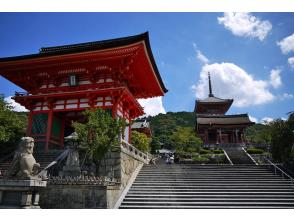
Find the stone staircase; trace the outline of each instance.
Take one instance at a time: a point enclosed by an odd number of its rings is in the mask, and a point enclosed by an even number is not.
[[[226,208],[294,208],[294,187],[289,180],[283,179],[263,166],[249,165],[192,165],[175,164],[169,165],[162,164],[158,165],[144,165],[120,206],[121,209],[150,208],[165,208]]]
[[[56,159],[63,151],[61,150],[53,150],[55,151],[41,152],[35,151],[33,154],[37,162],[40,163],[41,169],[45,168],[48,164]],[[4,172],[8,170],[12,163],[13,158],[13,154],[10,154],[12,155],[3,160],[0,160],[0,170],[2,174],[2,176]]]
[[[235,164],[254,164],[254,163],[250,157],[243,151],[242,147],[238,146],[239,147],[222,147],[226,152],[228,156],[234,165]]]

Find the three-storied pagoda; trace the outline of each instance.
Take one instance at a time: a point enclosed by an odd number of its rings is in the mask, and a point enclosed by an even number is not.
[[[239,143],[245,143],[244,131],[247,127],[254,124],[254,122],[251,122],[247,114],[224,115],[229,109],[233,102],[233,99],[223,99],[213,96],[210,75],[208,72],[209,89],[209,93],[208,97],[202,100],[196,100],[194,113],[196,114],[196,119],[195,128],[197,135],[203,140],[204,144],[216,144]]]
[[[18,86],[27,91],[27,93],[16,93],[14,99],[29,110],[29,117],[27,131],[27,135],[35,138],[36,147],[40,149],[59,149],[63,147],[64,137],[73,132],[71,121],[83,121],[82,111],[88,108],[102,108],[110,112],[113,117],[122,117],[128,122],[144,113],[143,109],[136,99],[163,96],[167,91],[162,81],[151,51],[148,33],[144,34],[122,38],[62,46],[41,48],[39,53],[35,54],[14,57],[0,58],[0,74]],[[125,129],[125,142],[130,140],[130,126]]]

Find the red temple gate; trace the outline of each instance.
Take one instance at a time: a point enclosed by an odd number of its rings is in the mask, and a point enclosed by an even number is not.
[[[48,150],[63,148],[63,137],[73,132],[71,121],[83,121],[82,112],[88,108],[102,108],[106,110],[114,117],[122,117],[128,122],[144,113],[143,109],[136,99],[163,96],[167,91],[160,76],[151,51],[148,33],[139,35],[117,39],[62,46],[42,48],[38,54],[34,54],[14,57],[0,58],[0,74],[28,92],[26,93],[16,93],[14,99],[30,111],[27,130],[27,135],[35,138],[36,148]],[[125,142],[130,140],[130,127],[127,127],[125,133]]]

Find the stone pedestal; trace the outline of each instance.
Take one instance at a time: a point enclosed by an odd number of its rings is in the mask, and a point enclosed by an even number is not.
[[[4,209],[13,208],[26,208],[24,209],[33,208],[40,208],[39,203],[39,192],[40,188],[45,187],[46,187],[47,183],[46,181],[38,180],[24,180],[4,179],[0,179],[0,207],[1,209],[6,208]]]

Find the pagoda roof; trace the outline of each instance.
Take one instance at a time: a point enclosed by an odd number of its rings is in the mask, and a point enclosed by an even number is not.
[[[198,114],[196,115],[197,119],[197,124],[200,125],[200,124],[205,125],[207,124],[212,125],[238,125],[236,124],[251,125],[255,123],[251,121],[250,120],[248,114],[244,114],[226,115],[218,115],[202,114]]]
[[[215,104],[228,103],[232,104],[233,100],[234,99],[223,99],[213,96],[212,97],[208,97],[202,100],[197,100],[197,103],[203,103],[208,104],[210,103]]]
[[[127,53],[128,48],[138,46],[145,51],[145,60],[150,63],[147,71],[146,69],[144,74],[150,71],[154,73],[155,79],[159,87],[162,92],[155,92],[154,96],[162,95],[168,91],[165,87],[159,72],[152,53],[149,38],[148,32],[137,35],[127,37],[83,43],[66,45],[49,47],[42,47],[39,51],[39,53],[19,56],[9,57],[0,58],[0,74],[8,79],[13,82],[11,75],[11,71],[17,71],[24,67],[28,68],[29,67],[35,64],[42,65],[50,62],[51,66],[56,56],[59,62],[63,60],[66,61],[72,57],[77,58],[72,55],[85,54],[89,56],[97,52],[106,53],[113,50],[120,50],[120,53]],[[23,88],[23,86],[18,83],[15,83],[19,86]]]
[[[208,111],[208,110],[212,108],[214,109],[218,109],[217,111],[220,113],[224,114],[228,111],[231,106],[233,102],[233,99],[222,99],[214,96],[210,96],[202,100],[196,100],[195,105],[195,109],[193,110],[197,113],[204,113]]]

